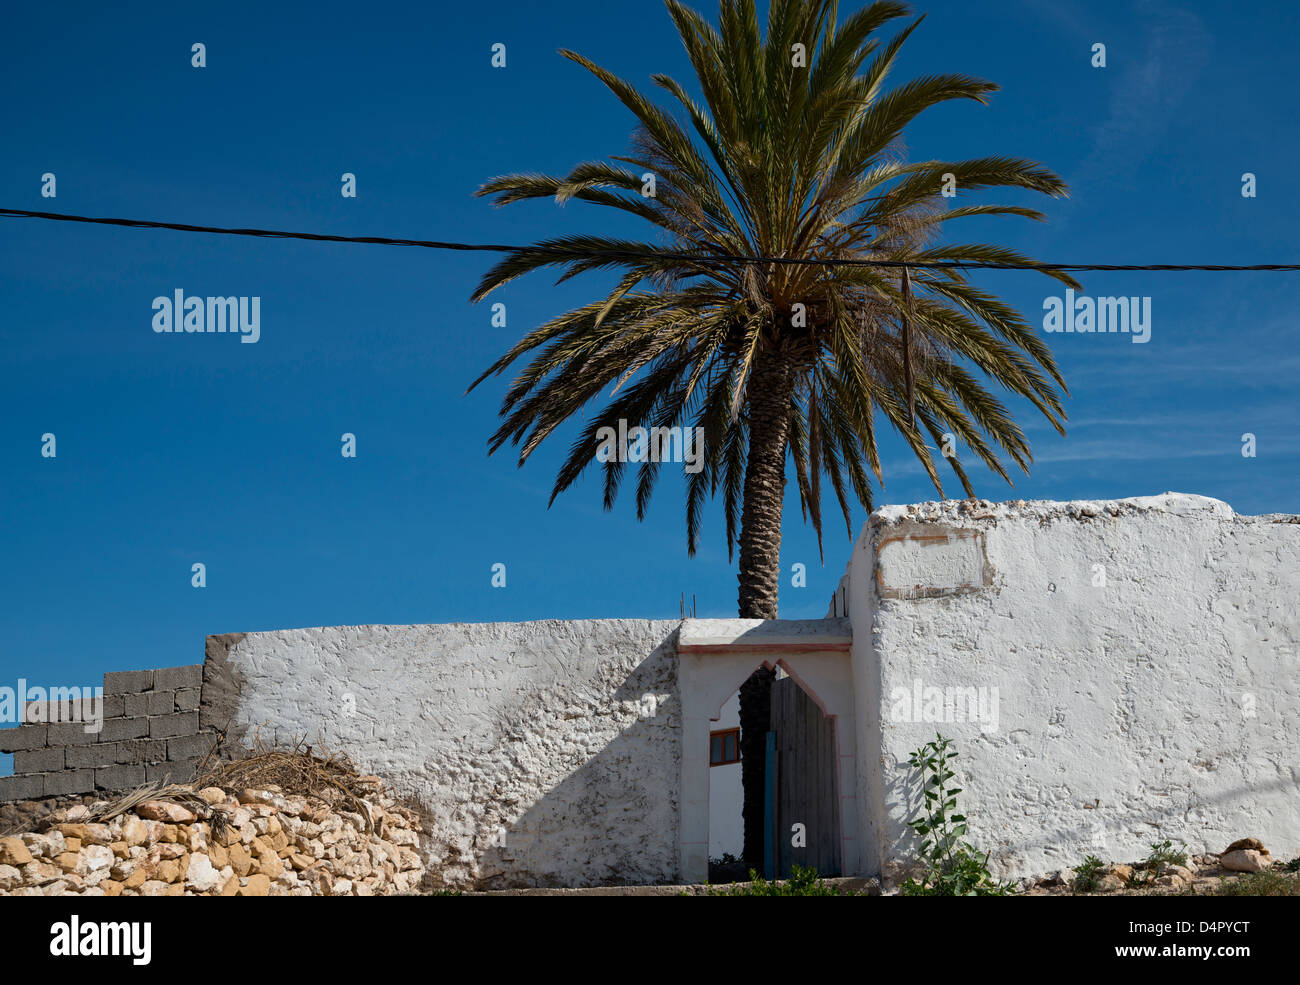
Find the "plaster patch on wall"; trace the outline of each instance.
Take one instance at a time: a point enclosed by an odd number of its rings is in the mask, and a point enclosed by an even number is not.
[[[902,519],[876,542],[876,575],[878,597],[890,599],[922,599],[967,594],[991,587],[993,583],[993,570],[987,559],[983,532],[977,529],[949,527],[938,523],[919,523]]]
[[[239,698],[243,685],[242,675],[231,659],[231,652],[246,638],[244,633],[209,635],[205,642],[205,658],[203,668],[203,680],[199,712],[201,728],[214,730],[223,735],[223,743],[237,745],[245,739],[244,730],[235,723]]]

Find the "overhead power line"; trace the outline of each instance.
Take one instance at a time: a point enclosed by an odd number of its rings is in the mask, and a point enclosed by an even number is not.
[[[1072,272],[1093,271],[1208,271],[1213,272],[1300,271],[1300,264],[1111,264],[938,260],[832,259],[685,253],[666,251],[579,250],[559,246],[479,244],[385,237],[347,236],[278,230],[222,227],[108,217],[91,217],[68,214],[0,208],[0,216],[215,234],[314,241],[415,247],[450,251],[507,253],[524,252],[565,257],[607,257],[611,259],[664,259],[701,264],[720,263],[742,263],[815,266],[853,266],[886,268],[1019,270]]]

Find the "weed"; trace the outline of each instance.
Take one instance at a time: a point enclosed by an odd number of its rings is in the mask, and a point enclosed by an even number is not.
[[[1096,891],[1098,882],[1101,876],[1101,872],[1105,865],[1102,860],[1093,855],[1088,855],[1080,866],[1074,868],[1075,877],[1071,885],[1073,892],[1091,892]]]
[[[1149,884],[1175,867],[1186,867],[1188,859],[1186,845],[1180,842],[1182,848],[1175,851],[1170,840],[1166,839],[1164,841],[1152,843],[1148,857],[1135,865],[1133,876],[1128,880],[1129,887],[1140,887]]]
[[[920,854],[926,870],[920,882],[909,877],[901,888],[901,894],[907,896],[1004,896],[1013,893],[1014,882],[1000,883],[993,879],[988,869],[988,852],[982,855],[964,839],[967,831],[966,817],[957,812],[957,795],[962,789],[946,785],[956,774],[948,766],[958,755],[949,740],[936,733],[936,738],[910,755],[909,765],[921,773],[925,815],[907,823],[923,838]]]
[[[750,884],[734,886],[727,890],[709,890],[706,895],[715,896],[829,896],[856,895],[852,893],[842,893],[838,887],[826,885],[819,877],[815,869],[794,865],[790,879],[782,881],[778,880],[767,881],[754,870],[750,870]]]
[[[1245,874],[1237,878],[1223,880],[1209,895],[1224,896],[1300,896],[1300,878],[1280,872],[1267,870]]]

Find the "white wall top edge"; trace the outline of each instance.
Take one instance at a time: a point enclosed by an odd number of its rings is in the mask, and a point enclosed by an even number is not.
[[[1225,519],[1238,518],[1231,506],[1224,501],[1194,494],[1168,492],[1158,495],[1130,497],[1121,499],[1057,501],[1049,500],[1015,500],[999,502],[984,500],[954,500],[932,501],[915,504],[882,506],[872,513],[869,522],[888,523],[904,520],[927,522],[945,522],[1014,517],[1042,517],[1087,519],[1104,515],[1116,516],[1145,512],[1161,512],[1176,515],[1207,513]],[[1249,517],[1238,517],[1243,520],[1255,519]]]
[[[693,648],[726,646],[737,649],[763,649],[795,646],[806,648],[811,645],[839,648],[850,646],[852,639],[851,623],[846,617],[802,620],[720,619],[686,619],[681,626],[678,642],[679,649],[688,652]]]
[[[282,627],[270,630],[241,631],[238,635],[248,637],[333,630],[345,630],[355,632],[402,632],[417,631],[431,627],[463,627],[477,634],[508,634],[513,632],[513,627],[530,626],[540,630],[552,629],[572,635],[597,627],[617,627],[621,625],[638,627],[649,626],[659,627],[667,634],[680,623],[679,619],[615,618],[592,619],[549,619],[506,621],[424,623],[402,624],[347,624],[328,626]]]

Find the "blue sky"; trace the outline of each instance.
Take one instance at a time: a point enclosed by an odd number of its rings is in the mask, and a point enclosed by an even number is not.
[[[518,469],[513,455],[485,453],[508,376],[465,396],[466,385],[527,329],[608,287],[600,276],[556,285],[533,275],[503,291],[509,324],[499,329],[467,298],[491,257],[408,249],[205,236],[0,218],[0,599],[0,683],[93,684],[103,671],[200,662],[205,634],[318,625],[609,617],[677,617],[683,591],[705,616],[735,615],[736,585],[718,509],[709,510],[701,553],[687,559],[681,477],[662,480],[645,523],[637,523],[630,497],[605,513],[595,472],[547,509],[549,487],[572,428]],[[565,171],[578,161],[626,152],[632,118],[593,77],[555,52],[572,47],[638,84],[660,70],[689,81],[689,69],[668,17],[656,4],[578,0],[560,6],[510,0],[492,4],[7,4],[0,42],[0,206],[211,224],[491,242],[521,242],[566,231],[635,232],[589,206],[539,202],[497,210],[470,194],[485,179],[511,170]],[[1072,198],[1042,203],[1051,221],[969,220],[961,236],[1000,242],[1052,261],[1294,263],[1295,161],[1300,155],[1291,96],[1300,6],[1204,3],[935,2],[905,49],[895,81],[935,70],[968,72],[1002,84],[988,108],[965,102],[933,109],[908,130],[908,154],[917,158],[1010,154],[1038,159],[1067,178]],[[977,491],[986,498],[1104,498],[1184,490],[1225,499],[1242,513],[1300,512],[1295,274],[1088,274],[1084,293],[1152,297],[1152,341],[1140,346],[1125,335],[1049,335],[1071,388],[1069,436],[1060,439],[1014,403],[1033,439],[1036,467],[1013,488],[980,471]],[[828,521],[824,567],[791,485],[784,532],[782,616],[820,617],[851,549],[843,526]],[[262,327],[256,346],[229,336],[155,335],[151,300],[180,288],[190,294],[260,296]],[[917,465],[892,441],[877,505],[935,498]],[[1023,273],[976,274],[1038,323],[1056,282]],[[792,563],[808,565],[807,588],[789,587]],[[358,198],[340,197],[342,172],[357,175]],[[190,67],[190,44],[207,45],[207,68]],[[57,458],[40,457],[41,434],[57,435]],[[507,44],[507,68],[490,67],[490,47]],[[56,174],[57,198],[40,197],[42,173]],[[340,456],[342,433],[357,435],[357,458]],[[207,588],[191,588],[192,563],[206,564]],[[1242,173],[1257,175],[1257,198],[1240,195]],[[1095,42],[1107,44],[1107,68],[1089,65]],[[1257,457],[1241,456],[1242,433],[1256,434]],[[507,587],[490,586],[495,562],[507,565]]]

